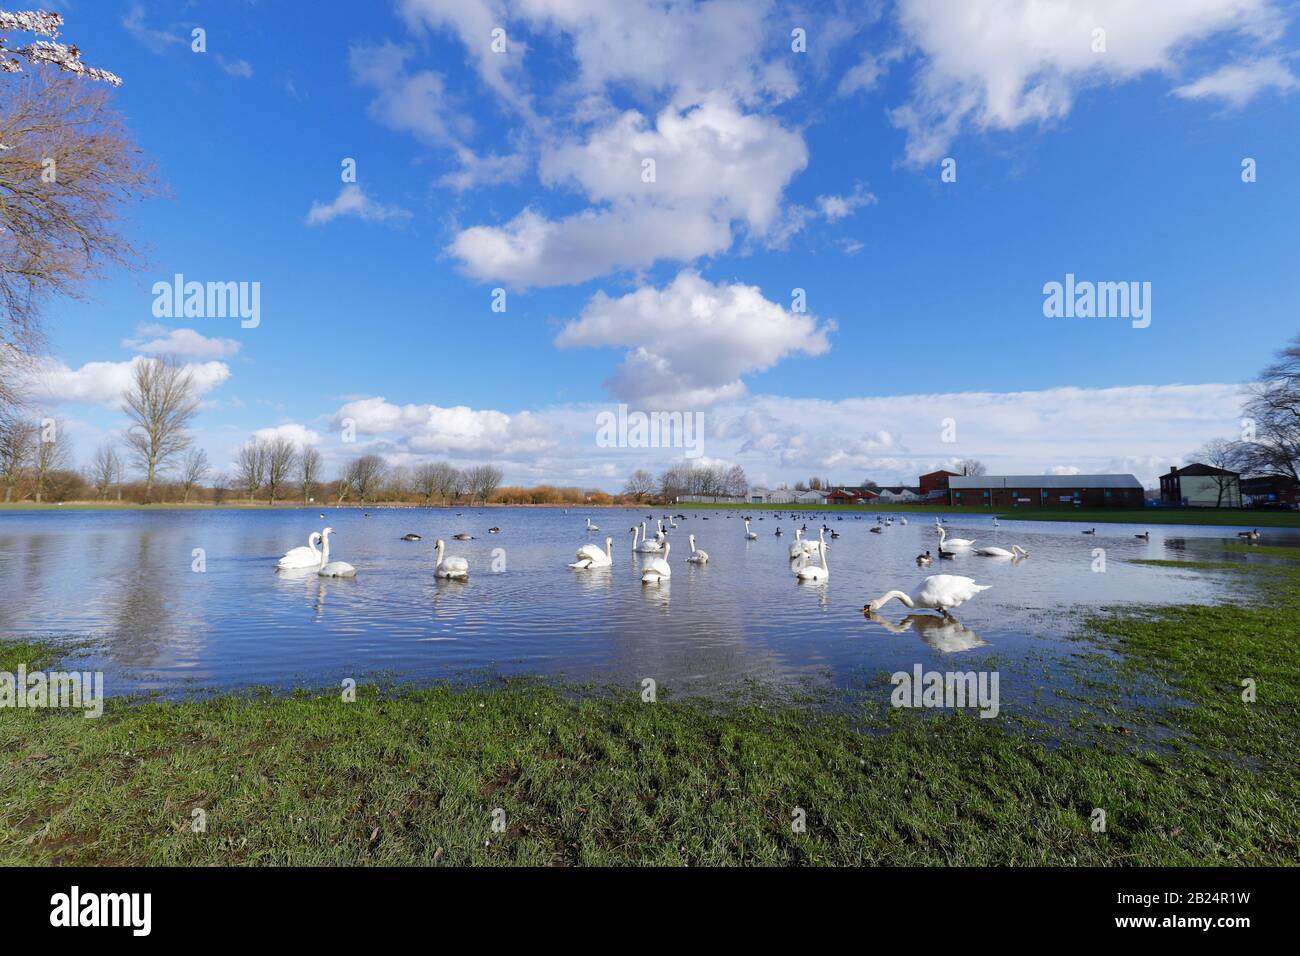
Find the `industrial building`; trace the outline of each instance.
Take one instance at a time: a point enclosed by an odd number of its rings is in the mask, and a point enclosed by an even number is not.
[[[999,509],[1030,508],[1140,508],[1144,506],[1143,485],[1132,474],[1111,474],[1107,475],[1079,475],[953,476],[948,478],[949,504],[955,507],[990,507]]]

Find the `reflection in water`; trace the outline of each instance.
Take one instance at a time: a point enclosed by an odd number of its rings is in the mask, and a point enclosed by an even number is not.
[[[896,626],[876,613],[867,611],[864,616],[891,633],[900,634],[914,629],[924,642],[939,653],[951,653],[968,650],[989,644],[970,628],[956,620],[935,614],[910,614]]]
[[[1236,529],[1180,528],[1137,540],[1141,527],[1113,525],[1085,538],[1076,525],[1004,521],[997,527],[977,516],[949,516],[951,533],[1001,548],[1020,543],[1034,558],[1017,564],[960,553],[942,569],[974,577],[992,588],[962,609],[962,625],[920,612],[893,626],[914,631],[925,642],[861,639],[875,628],[861,616],[864,599],[921,581],[914,556],[934,544],[933,527],[920,520],[868,534],[874,520],[845,516],[831,554],[836,577],[793,587],[788,554],[795,527],[820,528],[822,515],[789,510],[780,518],[787,535],[747,541],[735,516],[694,512],[669,529],[671,578],[656,586],[640,582],[647,556],[616,547],[612,567],[576,572],[566,567],[585,528],[581,511],[499,508],[480,513],[419,508],[360,510],[330,507],[327,523],[312,509],[0,512],[0,636],[63,634],[100,636],[109,692],[181,687],[192,678],[213,687],[334,683],[341,676],[382,672],[413,680],[493,674],[538,674],[580,680],[638,681],[647,675],[675,691],[729,689],[748,679],[771,683],[855,681],[864,672],[906,670],[918,656],[992,646],[1007,660],[1074,655],[1069,609],[1127,603],[1205,603],[1227,597],[1225,581],[1212,573],[1134,564],[1130,559],[1172,557],[1171,546],[1207,557],[1224,542],[1237,543]],[[312,569],[276,572],[278,557],[326,523],[336,528],[359,572],[356,579],[320,579]],[[434,578],[431,542],[464,531],[476,536],[456,547],[479,571],[467,582]],[[642,511],[611,510],[592,519],[606,528],[627,528],[647,517]],[[685,561],[691,531],[711,561],[700,567]],[[1107,548],[1107,574],[1091,573],[1093,547]],[[488,573],[497,546],[508,549],[508,571]],[[206,573],[190,571],[195,547],[206,552]],[[421,543],[400,540],[409,531],[422,535]]]

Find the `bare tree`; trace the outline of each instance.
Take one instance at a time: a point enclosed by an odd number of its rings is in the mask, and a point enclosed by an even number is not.
[[[412,482],[415,492],[420,495],[425,505],[429,505],[433,497],[439,490],[439,483],[437,475],[437,465],[433,463],[425,463],[417,466],[412,474]]]
[[[1261,373],[1259,382],[1251,387],[1251,396],[1244,409],[1241,464],[1243,470],[1256,475],[1283,475],[1300,481],[1300,334],[1278,353],[1276,361]]]
[[[745,497],[748,493],[749,488],[747,478],[743,468],[738,465],[734,465],[727,471],[725,481],[724,494],[733,497]]]
[[[125,438],[137,463],[146,474],[145,501],[150,501],[157,472],[173,457],[186,449],[190,443],[187,426],[196,413],[198,406],[192,374],[175,359],[138,359],[133,370],[133,383],[124,396],[125,411],[133,423]]]
[[[267,443],[266,462],[266,482],[270,505],[274,504],[277,494],[288,480],[298,462],[298,453],[296,445],[286,437],[279,436]]]
[[[501,468],[491,465],[481,465],[470,469],[465,474],[467,491],[472,501],[477,500],[485,504],[489,498],[500,485],[502,478]]]
[[[453,501],[458,495],[463,482],[461,472],[453,466],[444,462],[434,464],[436,491],[437,496],[445,503]]]
[[[241,446],[235,460],[235,480],[239,489],[248,494],[248,499],[251,503],[266,479],[268,452],[266,443],[258,439],[254,439]]]
[[[301,484],[304,503],[310,501],[314,496],[314,488],[319,479],[321,460],[320,452],[312,446],[304,446],[299,459],[299,479]]]
[[[654,493],[655,487],[655,480],[651,473],[643,469],[637,469],[629,477],[623,488],[623,494],[640,501]]]
[[[981,461],[972,459],[963,459],[955,463],[954,468],[961,476],[981,476],[987,473],[987,467]]]
[[[121,118],[109,108],[107,91],[72,76],[59,76],[41,68],[26,76],[0,81],[0,404],[12,402],[22,366],[41,350],[44,306],[55,295],[78,296],[85,282],[103,276],[109,266],[133,267],[141,260],[118,222],[124,205],[158,192],[154,176],[125,131]],[[0,49],[0,70],[9,61]]]
[[[343,476],[343,481],[349,489],[357,494],[360,503],[364,505],[366,501],[378,488],[385,472],[383,459],[376,455],[365,455],[353,460],[348,466]]]
[[[209,462],[205,451],[198,448],[192,448],[187,453],[181,466],[181,482],[183,494],[183,503],[187,503],[194,488],[204,480],[210,472]]]
[[[66,443],[61,439],[62,426],[53,420],[47,420],[42,423],[33,458],[33,470],[34,500],[38,503],[42,502],[52,472],[65,468],[68,460],[68,451]]]
[[[4,500],[7,504],[13,500],[14,490],[31,460],[36,432],[34,425],[29,422],[16,419],[0,420],[0,481],[4,488]]]
[[[100,500],[106,500],[114,483],[119,481],[123,469],[121,461],[114,446],[110,443],[105,443],[97,449],[91,463],[90,472],[90,480],[96,491]]]

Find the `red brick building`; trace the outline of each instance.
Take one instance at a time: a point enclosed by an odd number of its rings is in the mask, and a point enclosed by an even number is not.
[[[1132,474],[1124,475],[1085,475],[956,476],[949,479],[949,504],[955,507],[988,507],[1006,511],[1018,508],[1102,508],[1107,507],[1144,508],[1144,489]]]
[[[938,470],[919,477],[919,489],[921,497],[925,498],[935,492],[942,491],[946,493],[949,489],[949,478],[962,477],[956,473],[944,470]]]
[[[1275,475],[1239,479],[1240,491],[1243,501],[1248,501],[1249,507],[1300,507],[1300,483],[1289,476]]]

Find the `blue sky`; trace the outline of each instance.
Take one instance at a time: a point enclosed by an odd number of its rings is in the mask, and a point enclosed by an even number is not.
[[[51,373],[41,397],[69,426],[83,454],[125,426],[113,391],[138,353],[166,347],[199,365],[206,392],[195,436],[223,468],[240,442],[273,428],[319,446],[331,464],[372,449],[401,465],[431,458],[500,462],[510,482],[558,481],[615,489],[634,466],[659,471],[680,455],[670,450],[596,448],[594,414],[623,400],[635,409],[703,412],[706,460],[742,464],[754,482],[826,476],[837,482],[903,481],[962,456],[983,459],[993,471],[1132,471],[1148,482],[1210,438],[1236,433],[1239,390],[1297,330],[1294,227],[1299,201],[1295,6],[1267,0],[1189,0],[1152,9],[1118,0],[945,4],[937,0],[828,4],[550,0],[398,0],[358,17],[343,5],[260,2],[86,3],[64,4],[64,39],[125,79],[114,98],[173,196],[132,209],[127,230],[150,251],[142,272],[113,276],[51,310]],[[179,271],[192,280],[260,282],[263,316],[254,330],[224,318],[154,319],[151,286]],[[1044,317],[1042,288],[1065,277],[1152,284],[1150,328],[1121,319]],[[940,441],[940,419],[956,420],[958,443]],[[358,422],[357,443],[340,441],[342,418]],[[792,289],[806,289],[808,314],[791,311]],[[357,184],[340,181],[343,158],[356,159]],[[506,289],[507,311],[491,312],[492,289]],[[943,159],[956,160],[957,182],[940,181]],[[1242,182],[1243,158],[1257,161],[1258,181]],[[206,53],[191,51],[193,28],[206,30]],[[656,159],[656,182],[640,181],[644,158]],[[505,30],[506,52],[491,51],[492,28]],[[794,28],[806,31],[806,53],[791,50]]]

